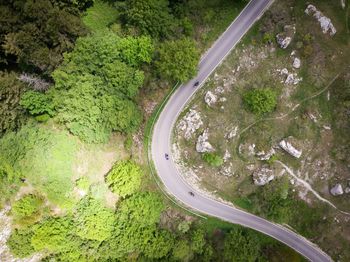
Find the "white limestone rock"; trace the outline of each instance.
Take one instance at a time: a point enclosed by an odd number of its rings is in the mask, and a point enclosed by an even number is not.
[[[185,139],[188,140],[191,138],[195,131],[199,129],[203,124],[200,114],[196,110],[192,109],[190,109],[188,113],[181,119],[178,125],[178,129],[183,132],[184,136]]]
[[[347,194],[350,193],[350,187],[346,187],[345,190],[346,195]]]
[[[203,134],[198,137],[196,145],[196,151],[200,153],[210,152],[214,151],[214,149],[212,145],[208,142],[209,135],[208,133],[208,129],[207,129],[202,133]]]
[[[326,34],[328,33],[331,36],[335,35],[336,31],[337,33],[336,29],[332,23],[330,18],[327,17],[323,15],[323,13],[318,10],[317,9],[314,5],[309,4],[305,10],[305,13],[309,15],[311,15],[318,20],[319,23],[323,33]]]
[[[337,184],[333,187],[330,189],[330,193],[334,196],[336,196],[343,195],[344,193],[341,183],[340,185],[339,183]]]
[[[220,175],[221,174],[225,176],[229,177],[234,175],[233,166],[231,162],[228,166],[223,166],[220,171]]]
[[[300,78],[296,75],[298,74],[293,73],[289,73],[287,76],[286,80],[284,82],[285,84],[290,85],[297,85],[300,81],[301,83],[302,79],[300,76]]]
[[[266,167],[262,167],[254,171],[253,176],[253,181],[255,185],[260,186],[266,185],[268,183],[274,179],[275,177],[272,170]]]
[[[259,160],[266,161],[270,159],[276,152],[274,148],[272,148],[267,152],[266,153],[263,151],[261,151],[256,154],[258,156]]]
[[[209,106],[211,106],[217,102],[217,96],[213,93],[211,91],[207,91],[204,98],[205,103]]]
[[[224,162],[228,162],[226,161],[231,158],[231,156],[230,152],[226,149],[223,159]]]
[[[225,138],[230,139],[234,138],[237,134],[238,128],[238,126],[233,127],[230,131],[229,129],[228,133],[225,135]]]
[[[284,140],[282,140],[281,142],[280,140],[279,146],[284,150],[291,155],[296,158],[300,158],[302,154],[302,150],[298,150],[290,143]]]
[[[295,57],[293,63],[293,65],[292,66],[297,69],[299,69],[301,66],[301,60],[299,58]]]
[[[292,40],[294,36],[296,31],[295,26],[287,25],[284,27],[284,31],[276,35],[276,38],[277,42],[282,49],[286,49],[288,47]]]

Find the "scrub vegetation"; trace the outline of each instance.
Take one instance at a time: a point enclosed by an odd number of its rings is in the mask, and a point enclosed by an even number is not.
[[[161,192],[149,173],[142,135],[153,110],[177,81],[186,81],[196,74],[200,56],[226,28],[248,1],[216,1],[133,0],[118,1],[86,0],[10,0],[0,2],[0,203],[1,209],[10,211],[1,213],[0,220],[9,215],[12,222],[4,231],[12,230],[0,259],[5,261],[14,257],[39,259],[47,261],[213,261],[270,259],[283,253],[294,254],[281,244],[257,232],[210,218],[206,220],[196,217],[173,205]],[[211,154],[207,158],[208,165],[219,166],[224,162],[219,155]]]

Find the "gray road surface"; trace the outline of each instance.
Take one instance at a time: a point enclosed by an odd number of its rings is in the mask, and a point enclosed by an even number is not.
[[[227,29],[215,43],[200,62],[198,75],[192,80],[178,88],[172,96],[161,113],[158,120],[155,125],[152,137],[151,154],[158,174],[165,186],[168,192],[185,205],[193,209],[205,214],[220,218],[227,221],[254,229],[272,237],[284,243],[312,261],[332,261],[330,257],[319,249],[318,247],[299,235],[286,228],[256,216],[209,198],[197,192],[184,181],[171,158],[171,135],[174,124],[178,116],[190,98],[200,86],[194,89],[193,84],[198,80],[201,85],[213,71],[254,23],[261,16],[271,3],[271,0],[252,0],[231,25]],[[169,153],[170,159],[165,160],[165,153]],[[194,192],[195,196],[189,194],[190,191]]]

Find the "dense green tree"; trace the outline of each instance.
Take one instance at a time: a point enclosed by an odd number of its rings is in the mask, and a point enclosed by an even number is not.
[[[17,201],[12,205],[12,210],[11,208],[12,215],[18,218],[21,218],[30,216],[39,211],[42,206],[43,202],[43,199],[35,195],[30,194],[23,197]]]
[[[30,91],[32,90],[25,92],[21,98],[20,105],[24,108],[29,111],[30,114],[34,115],[38,115],[47,114],[51,116],[53,116],[55,113],[54,107],[52,99],[49,95],[44,95],[46,94],[36,91]]]
[[[204,247],[206,243],[205,238],[205,234],[204,230],[200,229],[196,229],[192,234],[191,239],[191,247],[194,252],[200,254],[202,254],[204,250]]]
[[[125,41],[112,33],[108,33],[104,35],[96,35],[78,40],[74,51],[66,55],[63,65],[52,74],[57,88],[49,91],[48,95],[52,94],[58,113],[57,117],[60,122],[64,123],[71,133],[78,136],[84,141],[98,143],[107,141],[111,132],[116,131],[131,133],[138,127],[141,121],[141,114],[133,100],[143,82],[143,73],[134,67],[144,62],[149,62],[152,56],[153,48],[148,38],[142,37],[133,39],[128,37]]]
[[[71,50],[77,37],[85,34],[86,32],[81,22],[78,11],[72,3],[67,2],[63,5],[61,1],[53,0],[11,0],[9,1],[1,2],[0,9],[0,41],[2,44],[0,52],[0,57],[3,62],[12,62],[13,57],[21,67],[29,67],[42,72],[50,72],[61,63],[63,57],[63,53]],[[77,3],[83,1],[74,1]]]
[[[7,244],[9,247],[12,253],[16,256],[22,258],[26,257],[34,253],[35,251],[32,245],[31,244],[31,239],[33,235],[33,232],[31,228],[26,228],[22,229],[15,229],[11,234],[7,242]]]
[[[31,243],[36,251],[47,250],[52,252],[57,251],[66,250],[64,249],[69,249],[70,245],[70,240],[69,242],[70,235],[74,230],[73,224],[72,220],[68,217],[56,217],[58,218],[51,217],[34,226],[33,229],[33,235],[31,239]]]
[[[125,197],[134,193],[140,188],[142,175],[143,175],[140,167],[136,163],[129,160],[121,161],[116,164],[108,174],[106,177],[106,182],[113,192],[117,193],[120,197]]]
[[[99,201],[89,197],[87,197],[80,201],[77,207],[74,218],[74,221],[76,228],[77,235],[84,239],[102,241],[110,237],[111,237],[115,221],[115,216],[113,211],[103,206],[103,204]]]
[[[159,230],[159,229],[152,232],[151,233],[148,238],[147,237],[143,243],[143,249],[142,249],[145,256],[152,259],[159,259],[164,257],[169,253],[172,248],[174,244],[174,239],[172,235],[168,231],[164,230]]]
[[[224,247],[223,258],[227,261],[233,261],[252,262],[256,261],[259,257],[260,253],[260,245],[259,241],[256,236],[250,233],[250,231],[243,231],[240,227],[236,227],[230,231],[225,237],[225,242]]]
[[[17,78],[18,76],[14,73],[4,72],[0,71],[0,137],[4,132],[18,129],[25,121],[25,111],[20,105],[20,100],[25,90],[25,86]]]
[[[184,82],[192,78],[196,74],[200,56],[199,50],[198,50],[194,41],[187,38],[173,41],[167,41],[161,44],[159,50],[158,59],[156,63],[157,70],[159,75],[165,79],[177,81]]]
[[[265,88],[263,89],[254,89],[246,92],[243,96],[243,100],[244,102],[247,106],[249,110],[258,115],[260,115],[266,113],[271,112],[276,108],[277,102],[277,96],[276,92],[269,88]]]
[[[126,26],[130,25],[135,27],[139,30],[141,34],[148,34],[155,38],[168,36],[172,28],[172,23],[171,23],[174,19],[170,13],[169,4],[168,0],[126,0],[124,4],[122,9],[122,15],[123,21]]]
[[[118,208],[117,215],[119,220],[127,223],[131,223],[135,224],[139,226],[147,226],[155,224],[159,221],[160,215],[164,208],[164,205],[161,199],[158,195],[154,193],[147,192],[145,193],[137,193],[128,198],[123,201]]]
[[[191,251],[190,244],[188,241],[183,239],[176,242],[173,249],[173,253],[172,253],[175,260],[182,261],[190,261],[193,256],[193,252]]]

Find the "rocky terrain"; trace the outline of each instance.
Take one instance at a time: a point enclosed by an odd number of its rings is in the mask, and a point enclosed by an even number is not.
[[[276,191],[284,179],[288,181],[286,198],[296,204],[288,219],[277,219],[314,238],[325,250],[341,261],[350,257],[350,252],[344,247],[349,246],[350,194],[350,160],[347,154],[350,143],[349,137],[342,135],[350,131],[349,109],[339,93],[350,89],[350,71],[348,58],[350,54],[349,36],[344,25],[345,11],[340,15],[342,8],[341,3],[307,3],[285,0],[275,4],[262,20],[259,25],[227,59],[208,81],[206,85],[190,103],[179,119],[175,133],[174,147],[176,151],[178,165],[186,169],[186,179],[195,179],[196,185],[204,191],[222,198],[250,211],[270,217],[259,205],[266,205],[260,194],[270,188]],[[277,106],[272,113],[259,116],[250,113],[241,99],[247,90],[271,87],[277,94]],[[313,224],[297,210],[297,205],[305,205],[318,217]],[[205,163],[203,156],[208,153],[216,155],[223,160],[219,167]],[[322,235],[307,232],[306,228],[322,231]],[[293,216],[298,217],[297,221],[290,221]]]

